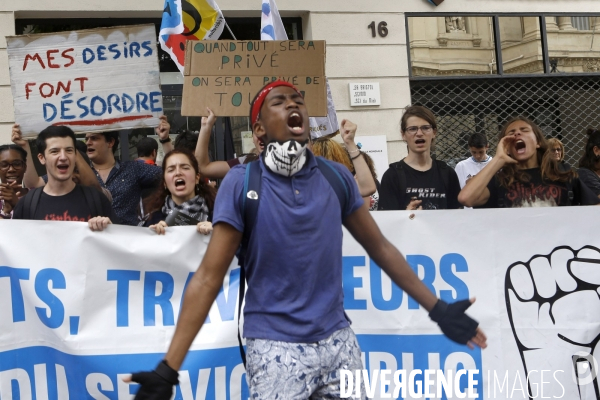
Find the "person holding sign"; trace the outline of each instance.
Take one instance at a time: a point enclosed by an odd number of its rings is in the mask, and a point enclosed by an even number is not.
[[[25,187],[30,189],[46,185],[47,176],[40,177],[37,175],[35,166],[33,160],[30,145],[28,140],[22,137],[20,126],[15,123],[12,128],[12,134],[11,139],[14,144],[22,148],[26,154],[27,165],[24,170],[23,183]],[[85,155],[85,144],[84,150],[78,149],[76,157],[76,163],[73,178],[74,182],[81,185],[93,187],[102,192],[111,200],[112,198],[109,191],[101,187],[96,178],[90,166],[89,160]],[[76,141],[76,147],[81,143]]]
[[[113,155],[119,144],[118,132],[86,133],[87,154],[91,163],[91,168],[86,164],[81,156],[77,156],[77,165],[80,175],[86,177],[84,184],[91,186],[89,175],[95,186],[109,191],[113,200],[112,205],[116,215],[123,224],[137,226],[139,222],[138,209],[143,189],[152,189],[159,178],[162,170],[153,165],[132,161],[118,162]],[[159,125],[155,130],[161,141],[165,153],[173,149],[169,135],[170,127],[165,116],[161,116]],[[32,160],[25,173],[24,182],[28,188],[45,186],[45,177],[38,177]],[[28,142],[22,138],[19,127],[16,123],[13,127],[12,138],[13,142],[21,146],[30,154]]]
[[[87,222],[92,230],[103,230],[116,219],[109,200],[99,191],[93,188],[76,184],[72,179],[75,167],[76,159],[75,135],[70,128],[63,126],[50,126],[42,131],[38,136],[36,143],[40,153],[38,157],[41,163],[46,166],[48,174],[48,181],[46,185],[34,189],[21,199],[14,210],[13,219],[68,221],[76,221]]]
[[[117,161],[114,156],[120,139],[114,131],[104,133],[86,133],[87,154],[91,161],[93,169],[101,186],[107,188],[113,196],[113,207],[117,215],[124,224],[136,226],[139,222],[138,207],[143,189],[155,187],[156,181],[160,178],[161,170],[155,166],[135,161]],[[160,116],[160,124],[155,130],[166,154],[172,148],[171,140],[169,136],[170,127],[165,116]]]
[[[206,235],[212,231],[212,224],[209,220],[212,214],[216,193],[215,189],[204,182],[199,174],[197,161],[192,153],[186,149],[176,149],[166,154],[163,160],[163,176],[157,192],[150,198],[148,208],[151,212],[150,218],[144,223],[159,234],[164,234],[167,226],[196,225],[198,232]]]
[[[313,155],[307,148],[309,131],[308,114],[302,95],[292,84],[276,81],[265,86],[256,96],[251,107],[251,118],[254,134],[265,143],[265,150],[258,161],[232,168],[221,184],[215,204],[212,238],[200,266],[188,284],[174,336],[165,358],[154,371],[133,374],[128,380],[142,384],[135,399],[170,399],[186,354],[206,318],[236,251],[242,242],[243,266],[248,282],[244,312],[244,335],[247,340],[246,375],[252,399],[331,398],[340,398],[340,369],[362,369],[361,352],[343,308],[342,273],[342,223],[367,251],[370,257],[408,294],[426,309],[448,337],[460,343],[486,347],[486,338],[476,322],[463,312],[472,304],[469,300],[451,304],[438,300],[418,278],[399,251],[385,239],[366,208],[353,177],[346,167]],[[289,359],[302,360],[296,363],[287,363]],[[245,185],[247,175],[251,181]]]
[[[243,164],[256,160],[264,148],[264,146],[253,133],[252,137],[255,147],[255,153],[242,156],[226,161],[210,161],[209,152],[208,150],[212,129],[216,121],[217,117],[210,108],[207,107],[208,117],[202,117],[201,124],[201,128],[198,137],[195,153],[202,176],[215,180],[224,178],[228,171],[236,165]]]

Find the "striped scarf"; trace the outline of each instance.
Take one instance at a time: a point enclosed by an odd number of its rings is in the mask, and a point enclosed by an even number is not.
[[[165,198],[165,203],[161,211],[166,215],[170,215],[169,214],[176,210],[200,222],[206,221],[208,219],[209,211],[208,207],[203,197],[198,195],[191,199],[185,202],[180,205],[175,204],[170,194]]]

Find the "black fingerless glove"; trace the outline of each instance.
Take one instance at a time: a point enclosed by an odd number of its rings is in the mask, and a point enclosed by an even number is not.
[[[178,372],[173,369],[164,360],[159,363],[154,371],[139,372],[132,374],[132,381],[140,384],[141,386],[135,397],[135,400],[170,400],[172,395],[173,386],[179,384],[178,376]]]
[[[429,314],[430,318],[435,322],[437,322],[442,331],[447,337],[456,342],[462,344],[467,344],[476,334],[476,329],[479,323],[464,313],[470,307],[471,303],[469,300],[465,300],[449,304],[439,299]]]

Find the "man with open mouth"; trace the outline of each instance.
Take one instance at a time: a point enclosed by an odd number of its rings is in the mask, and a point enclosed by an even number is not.
[[[100,189],[109,192],[112,198],[112,206],[121,224],[131,225],[135,226],[140,224],[139,209],[142,192],[154,189],[160,177],[162,170],[156,166],[134,161],[117,161],[114,154],[119,144],[119,132],[104,132],[100,133],[86,133],[87,156],[91,162],[88,168],[82,163],[78,170],[81,174],[85,168],[86,178],[85,183],[91,186],[90,179]],[[165,154],[174,149],[169,136],[170,126],[165,116],[161,116],[159,126],[155,129],[163,148]],[[47,176],[39,177],[34,168],[28,168],[23,179],[28,187],[41,187],[46,184]],[[13,128],[13,141],[20,142],[22,147],[29,152],[29,145],[22,138],[17,124]],[[79,157],[80,163],[83,158]]]
[[[44,186],[35,188],[19,201],[14,211],[13,219],[68,221],[87,222],[92,230],[103,230],[116,219],[109,200],[99,191],[94,188],[78,185],[72,180],[76,162],[75,134],[70,128],[63,126],[51,126],[41,131],[36,140],[36,144],[39,151],[38,158],[41,164],[46,166],[49,181]]]
[[[213,235],[201,264],[188,285],[174,336],[167,355],[154,371],[133,374],[131,380],[142,384],[135,399],[169,400],[178,378],[177,373],[191,344],[206,318],[236,251],[244,239],[243,266],[248,283],[244,311],[244,334],[247,346],[246,375],[251,399],[276,399],[340,398],[340,369],[363,370],[360,348],[343,309],[342,274],[342,224],[347,229],[391,279],[424,307],[450,338],[464,344],[486,347],[486,339],[478,324],[464,313],[471,301],[448,304],[436,298],[417,277],[399,251],[385,239],[366,208],[352,175],[343,165],[315,157],[307,148],[309,131],[308,114],[302,95],[292,84],[277,80],[263,87],[251,105],[251,120],[254,134],[266,144],[259,161],[232,168],[224,179],[217,195],[213,219]],[[257,167],[261,170],[259,192],[246,190],[247,171]],[[347,191],[343,202],[326,175],[329,167]],[[252,224],[245,203],[259,201]]]

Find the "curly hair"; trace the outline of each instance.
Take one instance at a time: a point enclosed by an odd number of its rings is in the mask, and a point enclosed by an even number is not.
[[[313,142],[313,148],[312,146],[313,153],[317,156],[321,156],[329,160],[337,162],[347,167],[349,171],[353,174],[355,173],[353,164],[347,151],[341,144],[328,137],[321,137]]]

